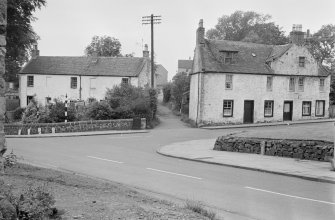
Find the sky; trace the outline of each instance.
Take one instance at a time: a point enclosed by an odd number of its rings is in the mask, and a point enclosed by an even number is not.
[[[154,50],[157,63],[162,64],[169,72],[170,81],[177,71],[178,59],[192,59],[195,46],[196,32],[200,18],[204,20],[204,28],[208,30],[216,25],[219,17],[231,14],[237,10],[246,11],[253,11],[263,14],[268,14],[272,16],[271,20],[281,27],[288,36],[293,24],[302,24],[303,30],[310,29],[311,33],[318,31],[322,25],[335,24],[335,0],[321,0],[317,1],[303,0],[235,0],[231,1],[225,0],[106,0],[47,0],[46,6],[36,11],[34,15],[37,19],[32,25],[34,30],[40,37],[38,44],[41,56],[83,56],[85,47],[91,42],[92,37],[96,35],[101,36],[107,35],[119,39],[122,46],[122,54],[134,53],[136,57],[141,57],[144,44],[148,44],[150,50],[150,25],[142,25],[142,16],[161,15],[162,19],[161,23],[154,26],[155,40]]]

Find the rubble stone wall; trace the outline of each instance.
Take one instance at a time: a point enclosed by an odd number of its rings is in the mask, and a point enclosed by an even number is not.
[[[55,123],[47,123],[25,124],[5,124],[5,131],[6,135],[28,135],[39,134],[56,133],[79,132],[95,131],[110,130],[129,130],[133,129],[133,119],[120,119],[116,120],[104,120],[86,121]],[[146,129],[146,119],[142,117],[141,122],[141,129]]]
[[[329,161],[329,159],[333,157],[334,153],[334,144],[330,142],[314,140],[291,140],[272,139],[252,138],[240,137],[222,136],[217,138],[214,146],[214,150],[247,153],[262,154],[272,156],[286,157],[310,160],[325,161]]]

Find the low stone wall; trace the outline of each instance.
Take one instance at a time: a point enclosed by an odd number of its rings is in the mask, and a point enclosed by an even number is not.
[[[70,122],[64,123],[66,122],[60,123],[47,123],[25,124],[6,124],[4,129],[6,135],[28,135],[39,134],[56,133],[79,132],[93,131],[112,130],[129,130],[134,129],[133,124],[133,119],[120,119],[116,120],[106,120],[84,121]],[[141,129],[146,129],[146,119],[142,117],[141,122]]]
[[[327,161],[334,156],[334,144],[331,142],[311,140],[288,140],[270,139],[254,138],[236,137],[226,136],[222,136],[217,138],[214,146],[214,150],[225,151],[237,152],[248,153],[261,154],[273,156],[287,157],[310,160]]]

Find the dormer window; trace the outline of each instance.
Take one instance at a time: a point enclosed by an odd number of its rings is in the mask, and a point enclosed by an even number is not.
[[[299,67],[305,67],[305,57],[299,57]]]
[[[223,60],[222,60],[224,64],[232,64],[236,63],[237,51],[220,51],[220,52],[222,55]]]

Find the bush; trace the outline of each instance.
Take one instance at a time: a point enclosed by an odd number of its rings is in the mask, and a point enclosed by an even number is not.
[[[22,116],[22,122],[25,123],[37,123],[38,121],[38,112],[40,107],[35,99],[32,99],[25,110]]]
[[[163,88],[163,101],[164,103],[168,103],[171,99],[171,92],[172,84],[170,83],[168,83],[164,85]]]
[[[87,111],[87,116],[92,119],[97,120],[105,120],[112,119],[116,118],[116,114],[107,102],[103,101],[101,102],[94,102],[89,105]]]
[[[66,118],[65,115],[65,103],[60,101],[61,100],[54,99],[55,103],[53,104],[51,104],[47,107],[49,110],[48,116],[50,121],[55,123],[60,122],[64,122]],[[67,120],[68,122],[77,120],[76,119],[76,112],[74,104],[70,103],[69,103],[67,111]]]
[[[187,200],[186,203],[185,207],[190,210],[196,213],[198,213],[206,217],[211,220],[215,220],[216,218],[216,213],[213,211],[205,209],[202,203],[198,201],[193,201]]]
[[[15,109],[14,112],[14,120],[17,120],[15,121],[20,120],[21,120],[24,112],[25,110],[25,108],[24,108],[19,107]]]

